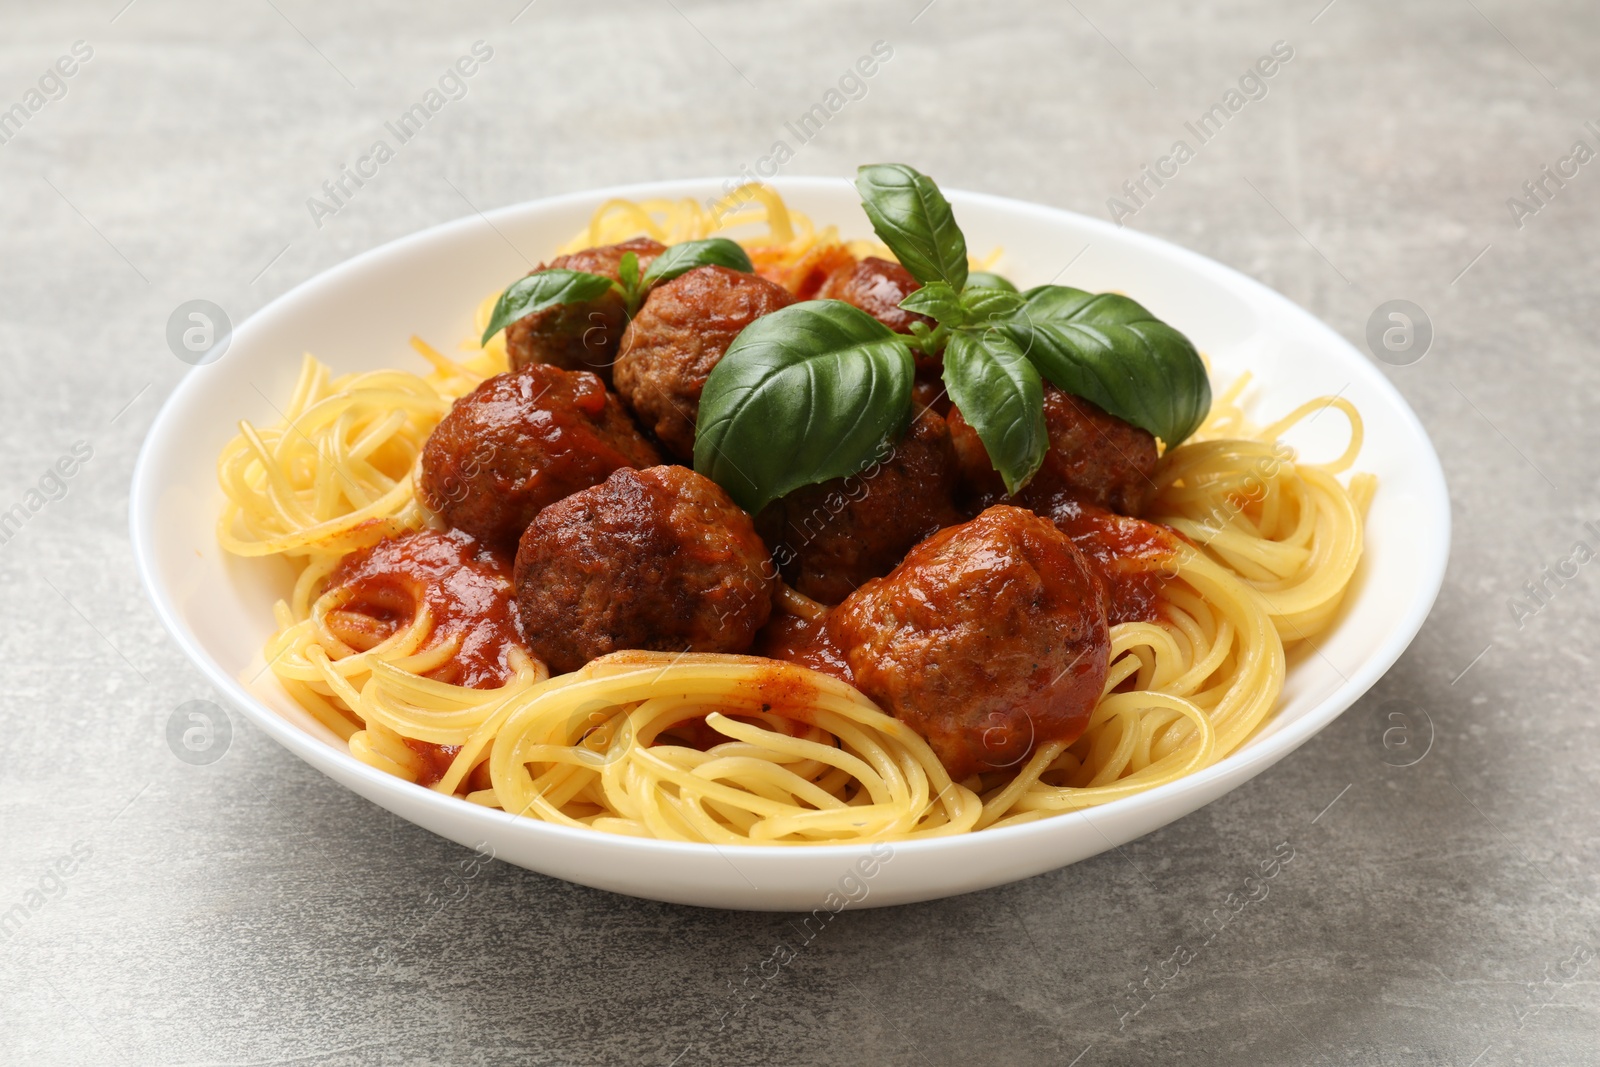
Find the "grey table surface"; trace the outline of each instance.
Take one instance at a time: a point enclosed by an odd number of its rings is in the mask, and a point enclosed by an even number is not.
[[[41,504],[0,548],[0,915],[0,1062],[23,1064],[555,1063],[1556,1064],[1600,1063],[1594,572],[1576,541],[1600,551],[1597,476],[1594,244],[1600,200],[1596,85],[1600,16],[1590,3],[1495,0],[1216,0],[1138,5],[899,0],[872,5],[662,0],[583,5],[558,0],[340,6],[297,0],[9,3],[0,16],[0,110],[22,105],[0,144],[0,506]],[[698,910],[613,896],[493,863],[442,911],[431,901],[467,853],[354,797],[283,751],[236,715],[226,756],[204,767],[178,761],[164,739],[174,708],[215,696],[161,630],[132,569],[126,517],[131,465],[160,403],[186,369],[164,342],[168,314],[190,298],[216,300],[237,322],[300,281],[389,239],[490,206],[632,180],[740,173],[789,140],[786,174],[848,174],[862,160],[906,159],[947,183],[1096,214],[1280,40],[1294,58],[1126,224],[1195,249],[1273,285],[1362,346],[1372,310],[1397,297],[1420,305],[1437,335],[1422,360],[1380,364],[1434,436],[1452,487],[1455,548],[1439,605],[1412,647],[1372,693],[1292,757],[1221,800],[1116,852],[1005,888],[922,905],[848,912],[774,978],[761,965],[795,931],[785,916]],[[480,39],[494,52],[452,104],[332,217],[313,219],[307,202]],[[1169,960],[1282,841],[1295,860],[1171,982]],[[808,144],[785,130],[879,40],[894,54]],[[1411,766],[1381,741],[1384,716],[1398,709],[1430,744]],[[58,484],[48,472],[76,447],[93,454]]]

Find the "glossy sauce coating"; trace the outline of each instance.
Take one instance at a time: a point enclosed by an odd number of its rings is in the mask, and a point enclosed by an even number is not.
[[[1182,550],[1181,535],[1167,527],[1135,518],[1119,515],[1069,497],[1061,497],[1044,513],[1080,550],[1104,590],[1109,624],[1139,621],[1156,621],[1160,618],[1159,599],[1164,585],[1175,576],[1178,554]]]
[[[909,334],[913,323],[920,322],[931,328],[934,324],[930,318],[902,309],[899,305],[910,293],[920,288],[920,283],[900,263],[876,257],[867,257],[859,262],[836,270],[820,288],[816,295],[818,299],[838,299],[857,307],[871,315],[895,332]]]
[[[758,635],[752,650],[754,654],[794,663],[832,676],[853,685],[855,681],[846,657],[827,625],[827,617],[808,619],[788,613],[775,613]]]
[[[423,760],[423,768],[417,780],[418,784],[427,787],[431,787],[442,779],[448,771],[456,756],[460,752],[461,746],[436,744],[412,738],[400,738],[406,746]],[[484,786],[474,786],[470,788],[481,788]]]
[[[1103,687],[1108,666],[1109,638],[1102,594],[1077,547],[1048,521],[1020,508],[997,505],[964,524],[944,530],[918,545],[888,577],[871,580],[846,599],[828,618],[828,628],[846,658],[858,688],[924,737],[954,778],[1018,767],[1039,744],[1072,741],[1084,731]]]
[[[524,529],[541,508],[601,481],[617,468],[653,466],[661,457],[595,375],[534,363],[515,372],[493,376],[455,403],[424,444],[419,494],[422,502],[450,524],[510,553]]]
[[[413,623],[419,608],[426,605],[433,623],[432,633],[422,648],[431,649],[454,637],[461,641],[455,656],[427,676],[454,685],[480,689],[503,686],[515,673],[508,660],[510,649],[523,646],[515,612],[510,567],[505,558],[461,532],[424,530],[380,541],[345,557],[329,576],[324,592],[341,592],[347,597],[337,610],[327,613],[327,625],[343,642],[360,652],[371,648]]]

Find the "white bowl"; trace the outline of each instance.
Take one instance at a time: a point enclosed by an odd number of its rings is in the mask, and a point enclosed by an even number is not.
[[[298,708],[260,665],[259,651],[272,629],[272,603],[289,588],[290,571],[281,561],[231,558],[218,547],[213,530],[221,499],[214,459],[242,418],[271,423],[288,396],[304,350],[341,372],[422,365],[406,343],[413,332],[447,350],[469,333],[475,305],[577,233],[596,206],[610,197],[714,197],[721,183],[708,179],[629,186],[538,201],[444,224],[363,254],[283,295],[238,328],[224,357],[190,372],[163,407],[139,457],[131,495],[132,540],[140,573],[165,627],[221,693],[254,723],[299,757],[381,807],[463,845],[491,847],[498,858],[571,881],[646,898],[713,907],[778,910],[894,905],[983,889],[1067,865],[1162,827],[1245,782],[1294,750],[1353,703],[1394,663],[1420,628],[1439,590],[1449,550],[1449,502],[1437,455],[1414,413],[1368,359],[1300,307],[1229,268],[1159,240],[1065,211],[978,194],[948,193],[974,252],[1003,248],[1002,270],[1022,287],[1054,280],[1089,290],[1126,292],[1184,332],[1210,357],[1221,382],[1247,369],[1255,376],[1254,411],[1264,423],[1311,397],[1340,393],[1364,416],[1367,437],[1356,467],[1380,478],[1368,521],[1366,556],[1340,623],[1292,665],[1279,709],[1259,735],[1218,764],[1156,789],[1090,810],[958,837],[895,844],[887,861],[873,862],[865,846],[729,847],[647,840],[568,828],[494,811],[399,780],[357,761],[335,737]],[[776,181],[790,205],[850,236],[871,236],[854,189],[837,178]],[[1343,420],[1329,414],[1295,442],[1327,456],[1343,442]]]

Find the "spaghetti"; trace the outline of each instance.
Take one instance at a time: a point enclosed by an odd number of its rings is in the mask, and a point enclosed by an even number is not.
[[[1109,674],[1087,729],[1072,745],[1040,744],[1019,767],[954,782],[923,738],[844,681],[794,664],[751,656],[620,651],[555,678],[532,654],[513,649],[503,685],[473,689],[428,677],[458,653],[460,637],[442,630],[428,602],[403,605],[391,632],[360,636],[339,622],[344,593],[328,581],[347,554],[434,522],[415,497],[421,448],[453,401],[508,365],[499,334],[485,348],[466,341],[454,360],[413,339],[430,368],[422,375],[393,370],[335,377],[309,354],[280,421],[261,428],[244,421],[218,461],[226,501],[218,526],[220,544],[239,556],[282,556],[300,568],[263,655],[285,690],[370,766],[471,802],[550,822],[622,834],[723,844],[799,844],[911,839],[976,831],[1100,804],[1174,781],[1234,752],[1269,719],[1285,682],[1285,648],[1312,641],[1332,624],[1362,555],[1362,520],[1376,481],[1349,471],[1362,445],[1361,416],[1345,399],[1314,400],[1264,428],[1251,425],[1240,403],[1248,375],[1219,395],[1202,430],[1160,459],[1150,519],[1183,535],[1166,561],[1153,619],[1112,626]],[[665,243],[734,232],[768,276],[807,272],[843,244],[832,227],[819,230],[765,187],[747,187],[722,203],[608,201],[568,248],[588,247],[645,233]],[[1351,435],[1344,452],[1326,463],[1305,463],[1281,439],[1293,426],[1331,409],[1348,419]],[[827,609],[781,586],[778,610],[813,620]],[[494,297],[477,309],[481,331]],[[880,251],[864,242],[850,254]]]

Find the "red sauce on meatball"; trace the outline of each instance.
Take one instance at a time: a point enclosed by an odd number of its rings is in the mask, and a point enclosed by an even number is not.
[[[421,500],[451,525],[510,553],[533,517],[544,507],[603,480],[617,468],[654,465],[660,458],[617,400],[594,374],[532,363],[519,371],[493,376],[455,403],[424,444],[418,489]]]
[[[1159,620],[1158,601],[1164,585],[1175,576],[1177,559],[1181,550],[1180,535],[1164,526],[1127,516],[1122,516],[1069,497],[1063,497],[1044,513],[1080,549],[1105,591],[1109,624]]]
[[[916,546],[890,575],[867,582],[831,613],[827,623],[863,693],[922,735],[954,778],[1016,768],[1042,743],[1070,743],[1082,734],[1100,697],[1109,664],[1109,636],[1102,593],[1080,551],[1052,523],[1021,508],[996,505],[967,523],[944,530]]]
[[[786,580],[807,597],[830,604],[838,603],[866,580],[887,574],[917,542],[962,519],[954,503],[957,477],[955,457],[944,420],[932,410],[924,410],[902,438],[853,475],[799,488],[766,508],[757,517],[757,527]]]
[[[757,275],[708,264],[654,287],[624,334],[614,370],[615,387],[645,427],[652,431],[668,450],[683,461],[692,463],[699,404],[708,376],[740,333],[756,319],[794,303],[794,298],[785,288]]]
[[[817,292],[817,298],[842,300],[865,311],[896,332],[909,334],[913,323],[920,322],[932,328],[933,320],[900,307],[900,302],[920,287],[920,283],[899,263],[876,257],[867,258],[834,271]]]
[[[951,410],[948,422],[954,448],[959,459],[966,488],[974,502],[973,510],[996,503],[1015,503],[1041,513],[1057,495],[1069,494],[1120,514],[1139,515],[1156,489],[1152,478],[1159,456],[1153,435],[1111,415],[1089,401],[1045,383],[1042,411],[1050,443],[1040,469],[1015,498],[1007,498],[1001,476],[994,470],[980,438],[956,408]]]
[[[839,646],[828,626],[826,616],[811,620],[787,613],[775,614],[758,635],[753,654],[791,662],[832,676],[853,685],[854,679],[844,652]]]

